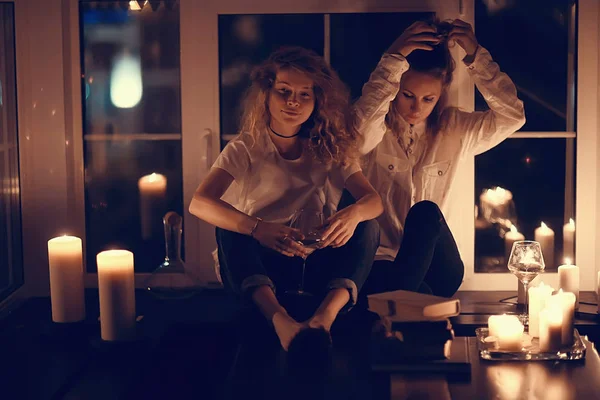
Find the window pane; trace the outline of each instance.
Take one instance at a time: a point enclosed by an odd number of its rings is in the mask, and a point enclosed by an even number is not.
[[[476,272],[508,272],[505,256],[505,235],[512,222],[527,240],[535,240],[535,230],[543,222],[554,232],[553,258],[550,252],[545,253],[546,270],[556,270],[563,260],[563,225],[575,216],[564,210],[573,210],[574,196],[565,196],[565,180],[568,168],[565,156],[568,142],[575,139],[508,139],[495,148],[476,157],[475,163],[476,179],[476,198],[477,210],[475,247],[476,257]],[[501,190],[487,191],[498,187],[510,191],[512,195],[512,202],[506,201],[511,197]]]
[[[220,106],[221,136],[224,144],[231,136],[238,133],[242,99],[250,83],[250,74],[253,67],[259,64],[269,56],[271,52],[283,46],[301,46],[313,50],[322,55],[324,47],[324,19],[323,14],[302,14],[284,15],[271,14],[267,15],[219,15],[219,57],[220,79]]]
[[[172,210],[183,216],[181,133],[181,121],[179,19],[179,9],[175,2],[169,8],[161,1],[157,9],[147,3],[140,12],[119,8],[128,2],[104,2],[81,3],[80,13],[82,42],[85,183],[86,195],[86,245],[87,271],[96,271],[96,253],[111,248],[122,248],[134,251],[136,272],[152,272],[164,258],[164,236],[161,219],[167,211]],[[138,182],[142,177],[146,177],[143,184]]]
[[[567,131],[567,114],[573,111],[573,106],[567,104],[569,55],[568,50],[570,5],[575,1],[570,0],[489,1],[485,0],[475,0],[475,26],[477,38],[481,44],[489,50],[502,69],[511,77],[517,86],[520,98],[524,101],[527,121],[521,131]],[[487,107],[482,97],[476,95],[476,110],[485,110]],[[576,58],[572,56],[571,63]]]
[[[370,74],[374,69],[384,52],[403,31],[415,21],[431,17],[432,13],[410,13],[367,13],[345,14],[334,14],[330,15],[331,59],[331,64],[343,80],[350,88],[353,100],[361,96],[362,87],[368,80]]]
[[[12,4],[0,3],[0,54],[4,55],[0,59],[0,302],[23,284],[22,242],[21,233],[21,221],[20,198],[17,121],[14,36],[14,8]]]

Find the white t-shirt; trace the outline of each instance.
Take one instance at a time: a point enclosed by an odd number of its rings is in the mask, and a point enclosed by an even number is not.
[[[243,133],[228,143],[214,163],[213,168],[221,168],[233,176],[234,182],[222,198],[240,211],[248,215],[258,217],[270,222],[287,223],[297,209],[323,210],[326,218],[336,211],[347,177],[362,170],[357,163],[341,166],[334,164],[328,166],[313,158],[306,144],[306,140],[302,139],[304,143],[302,156],[295,160],[287,160],[281,156],[267,133],[263,134],[255,141],[251,134]]]

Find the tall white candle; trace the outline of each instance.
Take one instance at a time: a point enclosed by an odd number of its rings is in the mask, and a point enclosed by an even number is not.
[[[562,341],[562,321],[563,315],[560,307],[548,307],[540,312],[540,324],[539,347],[541,352],[551,352],[560,350]]]
[[[84,282],[83,273],[82,250],[82,242],[80,238],[72,236],[62,236],[48,240],[48,249],[50,285],[52,317],[53,322],[64,323],[81,321],[85,319]]]
[[[545,307],[548,300],[552,294],[553,288],[541,282],[537,287],[532,287],[528,289],[529,295],[528,311],[529,317],[529,335],[533,337],[539,337],[539,314]]]
[[[571,218],[568,223],[563,226],[563,257],[568,259],[574,260],[575,256],[574,249],[575,251],[575,221]]]
[[[521,241],[525,240],[524,234],[520,233],[515,225],[511,225],[510,231],[506,232],[504,239],[505,245],[505,261],[508,263],[512,248],[515,241]]]
[[[573,344],[574,336],[574,314],[575,296],[573,293],[560,291],[548,299],[546,307],[560,309],[562,312],[562,318],[561,341],[562,345],[569,346]]]
[[[543,221],[540,227],[535,229],[535,241],[539,242],[542,252],[546,268],[554,266],[554,239],[555,235],[553,230],[547,226]]]
[[[524,326],[515,315],[506,315],[501,318],[497,327],[497,344],[499,349],[510,351],[521,351],[523,344],[523,338]]]
[[[558,266],[559,282],[559,289],[562,289],[563,292],[572,292],[575,296],[575,309],[579,309],[579,291],[580,281],[579,268],[576,266],[571,264],[571,259],[565,259],[565,265]]]
[[[157,173],[153,173],[142,177],[138,180],[138,187],[140,195],[140,207],[141,231],[143,239],[149,239],[153,234],[153,226],[157,225],[152,222],[162,220],[165,207],[167,180],[165,176]]]
[[[101,338],[107,341],[115,341],[130,340],[135,337],[135,294],[134,271],[134,258],[132,252],[124,250],[109,250],[97,254],[98,280],[100,306]]]

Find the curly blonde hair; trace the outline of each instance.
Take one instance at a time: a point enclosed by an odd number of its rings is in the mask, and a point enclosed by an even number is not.
[[[453,58],[449,51],[447,41],[444,40],[430,51],[417,50],[412,52],[407,58],[411,70],[427,74],[432,76],[441,80],[442,84],[442,93],[437,103],[431,113],[427,118],[426,127],[427,132],[433,135],[437,134],[440,130],[443,124],[443,111],[448,107],[447,90],[452,81],[455,67],[455,63]],[[390,110],[387,114],[385,120],[386,125],[395,135],[400,135],[402,128],[402,118],[398,110],[399,99],[399,93],[391,103]],[[448,22],[442,22],[435,20],[430,23],[437,28],[438,32],[448,31],[452,28],[448,26]]]
[[[299,47],[284,47],[272,53],[268,59],[254,69],[251,75],[251,85],[246,94],[241,122],[241,131],[249,133],[256,139],[267,131],[271,118],[268,107],[270,93],[278,72],[283,69],[294,69],[301,72],[313,81],[313,89],[315,96],[315,106],[311,115],[301,128],[300,136],[308,138],[308,146],[314,158],[326,164],[336,163],[343,164],[358,158],[358,134],[350,121],[349,90],[336,73],[325,61],[322,57],[313,51]]]

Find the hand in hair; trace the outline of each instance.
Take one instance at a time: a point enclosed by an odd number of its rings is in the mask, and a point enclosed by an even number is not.
[[[392,44],[386,52],[399,54],[406,57],[415,50],[433,50],[433,46],[437,45],[442,39],[438,37],[436,28],[429,24],[423,21],[417,21],[405,30]]]
[[[474,33],[472,26],[468,23],[459,19],[457,19],[452,22],[452,28],[448,34],[447,40],[449,45],[452,45],[454,41],[459,44],[459,46],[463,48],[469,57],[473,57],[478,47],[478,42]]]

